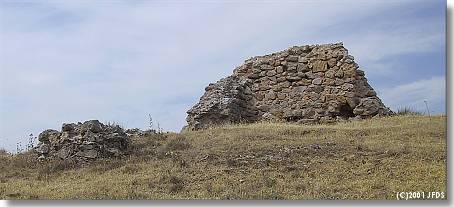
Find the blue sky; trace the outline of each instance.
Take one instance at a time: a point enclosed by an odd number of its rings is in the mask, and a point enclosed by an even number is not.
[[[277,1],[189,1],[90,1],[86,0],[60,1],[8,1],[2,0],[0,4],[0,147],[13,151],[18,141],[25,142],[29,133],[37,134],[47,128],[60,129],[61,123],[98,119],[105,122],[117,122],[129,128],[147,128],[148,113],[166,130],[177,131],[185,124],[186,111],[198,101],[206,85],[232,73],[234,68],[250,57],[279,51],[295,45],[343,42],[385,104],[395,110],[401,107],[411,107],[420,111],[425,111],[424,99],[428,101],[431,113],[445,113],[445,20],[446,2],[437,0],[413,0]]]

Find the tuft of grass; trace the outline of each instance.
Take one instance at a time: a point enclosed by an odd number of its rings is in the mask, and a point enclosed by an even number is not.
[[[169,189],[171,193],[176,193],[181,191],[182,189],[183,191],[184,185],[184,181],[183,179],[176,176],[171,176],[169,180],[169,182],[171,185]]]
[[[128,174],[134,174],[140,171],[140,169],[141,169],[139,165],[135,164],[128,164],[124,166],[122,170],[123,173]]]
[[[167,143],[166,147],[170,150],[183,150],[187,149],[191,146],[189,142],[182,136],[177,136],[177,137],[172,139]]]
[[[157,157],[160,158],[169,157],[167,156],[173,157],[175,156],[177,151],[180,151],[185,150],[191,147],[191,145],[183,136],[179,135],[170,138],[164,145],[157,149]]]
[[[422,190],[428,192],[447,192],[446,116],[393,116],[332,124],[302,125],[286,123],[264,123],[229,125],[200,131],[186,132],[180,134],[170,133],[131,138],[131,154],[121,159],[103,160],[84,166],[73,166],[60,163],[38,163],[32,154],[22,154],[11,156],[0,156],[0,199],[213,199],[386,199],[395,200],[396,192]],[[159,158],[161,151],[165,156]]]
[[[9,153],[8,152],[8,151],[4,149],[0,149],[0,156],[7,156],[11,154]]]
[[[420,116],[424,115],[424,113],[416,110],[410,107],[401,107],[403,108],[399,108],[397,112],[397,115],[407,115],[416,116]]]
[[[127,127],[125,125],[115,121],[108,121],[103,123],[105,124],[103,125],[106,125],[110,127],[114,127],[112,128],[118,127],[122,129],[126,129]]]

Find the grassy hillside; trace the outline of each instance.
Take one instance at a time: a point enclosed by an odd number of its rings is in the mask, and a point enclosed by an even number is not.
[[[134,138],[130,156],[120,160],[103,160],[82,168],[74,168],[71,163],[61,161],[43,164],[36,163],[30,154],[13,156],[0,155],[0,198],[5,199],[394,199],[398,191],[446,191],[446,117],[404,116],[391,117],[333,124],[308,126],[291,124],[261,123],[257,124],[228,126],[208,130],[175,134],[168,134]]]

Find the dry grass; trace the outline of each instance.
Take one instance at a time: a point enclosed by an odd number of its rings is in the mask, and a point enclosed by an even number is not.
[[[403,107],[398,109],[397,114],[398,115],[403,116],[401,115],[411,116],[424,115],[424,113],[416,110],[410,107]]]
[[[391,117],[324,125],[305,126],[292,124],[262,123],[258,124],[227,126],[201,131],[178,134],[168,134],[134,138],[130,156],[119,160],[102,160],[83,168],[75,168],[68,164],[57,163],[37,164],[27,155],[14,156],[0,155],[0,198],[5,199],[395,199],[395,193],[399,191],[446,191],[446,116],[431,117],[419,116],[396,116]]]

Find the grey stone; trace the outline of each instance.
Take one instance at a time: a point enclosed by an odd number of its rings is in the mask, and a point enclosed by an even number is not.
[[[94,133],[97,133],[102,131],[103,130],[102,128],[102,124],[97,120],[89,120],[91,121],[87,121],[83,123],[82,128],[83,131],[90,131]]]
[[[117,125],[105,125],[97,120],[90,120],[83,123],[71,123],[62,125],[62,133],[55,130],[46,130],[41,133],[38,146],[35,148],[34,152],[38,154],[39,160],[50,158],[53,159],[70,159],[76,162],[84,162],[100,158],[110,158],[108,157],[123,155],[127,150],[130,140],[124,129]],[[213,90],[209,88],[208,91]]]
[[[299,58],[298,56],[291,55],[289,56],[288,56],[286,60],[289,62],[298,62]]]
[[[271,91],[265,95],[265,99],[269,100],[273,100],[276,99],[276,95],[275,92]]]
[[[69,157],[72,153],[73,151],[70,147],[64,146],[64,147],[55,152],[56,156],[60,158],[61,159],[65,159]]]
[[[391,115],[391,111],[387,108],[382,105],[381,100],[377,97],[368,97],[366,98],[362,98],[357,106],[354,108],[353,113],[362,117],[366,117],[368,118],[374,116],[378,114],[383,115]]]
[[[109,148],[108,147],[107,152],[109,152],[112,156],[117,157],[121,155],[121,152],[116,148]]]
[[[54,141],[60,136],[60,132],[59,132],[56,130],[51,129],[47,129],[39,134],[38,139],[41,142],[49,142]]]
[[[342,86],[340,85],[344,84],[344,80],[342,79],[337,78],[336,80],[335,78],[335,85],[338,86]]]
[[[250,79],[256,79],[260,78],[260,75],[255,73],[251,74],[248,76]]]
[[[312,82],[312,84],[319,85],[322,83],[322,79],[320,78],[315,78]]]
[[[228,123],[236,123],[242,121],[258,120],[257,111],[253,106],[252,108],[253,103],[252,96],[245,96],[245,88],[250,88],[250,83],[244,77],[230,76],[229,77],[222,79],[213,85],[213,90],[207,92],[201,97],[200,102],[189,110],[187,119],[188,125],[187,130],[196,130],[206,128],[217,124]],[[259,90],[269,90],[272,88],[268,85],[261,85]]]
[[[307,58],[303,56],[304,57],[299,57],[298,60],[298,62],[303,63],[307,63],[308,62]]]
[[[328,60],[327,63],[328,67],[331,68],[335,66],[336,66],[337,62],[338,61],[334,58],[332,58]]]
[[[68,123],[64,123],[62,126],[62,132],[69,132],[74,131],[75,127],[76,129],[76,124],[72,123],[66,124]]]
[[[342,78],[344,74],[342,70],[338,70],[335,74],[335,77]]]
[[[275,75],[276,75],[276,71],[272,70],[268,71],[266,75],[271,77]]]
[[[262,70],[271,70],[274,68],[272,66],[268,65],[262,65],[260,66]]]
[[[297,71],[300,72],[308,72],[309,70],[309,69],[306,64],[300,63],[298,63],[297,67]]]
[[[276,72],[279,74],[284,72],[284,70],[283,66],[279,66],[277,67],[276,68]]]
[[[350,90],[354,89],[354,85],[349,83],[346,83],[342,85],[342,90],[346,91],[350,91]]]
[[[50,148],[49,144],[41,143],[40,143],[35,150],[37,153],[42,154],[48,154],[50,150]]]
[[[325,73],[325,77],[330,78],[334,78],[335,74],[335,71],[333,70],[329,70]]]
[[[98,152],[96,150],[92,149],[90,150],[80,151],[75,154],[80,157],[90,158],[92,159],[97,158],[98,154]]]
[[[279,119],[279,118],[269,112],[267,112],[263,114],[262,117],[263,120],[271,121],[275,121]]]
[[[301,80],[302,78],[302,77],[295,75],[297,76],[287,76],[286,78],[287,80],[292,82]]]

